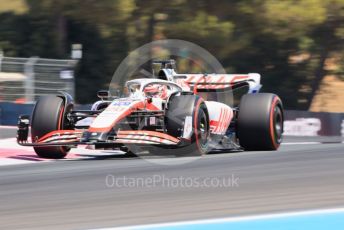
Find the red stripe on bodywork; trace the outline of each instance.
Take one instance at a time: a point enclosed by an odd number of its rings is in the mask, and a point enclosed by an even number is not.
[[[64,112],[64,106],[62,106],[60,111],[58,125],[57,129],[59,130],[63,129],[63,120],[64,116],[63,118]],[[62,146],[61,146],[58,148],[62,151],[60,152],[66,153],[66,151],[64,147]]]
[[[216,128],[216,132],[220,132],[222,121],[224,113],[224,111],[222,107],[221,110],[218,122],[218,126]]]
[[[226,125],[229,113],[229,112],[226,108],[225,110],[225,114],[224,119],[222,123],[222,126],[221,133],[225,132],[226,127],[227,129]]]

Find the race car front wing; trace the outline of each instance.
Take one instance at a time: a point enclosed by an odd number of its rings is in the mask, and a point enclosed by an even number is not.
[[[82,136],[83,132],[78,130],[58,130],[50,132],[38,139],[28,142],[29,126],[29,116],[25,115],[19,117],[18,123],[17,140],[18,144],[25,146],[59,146],[88,145],[97,144],[100,142],[94,141],[83,141]],[[167,145],[176,146],[181,144],[186,141],[182,138],[177,138],[162,132],[155,131],[141,130],[119,130],[111,139],[100,143],[103,144],[142,144],[163,145]]]

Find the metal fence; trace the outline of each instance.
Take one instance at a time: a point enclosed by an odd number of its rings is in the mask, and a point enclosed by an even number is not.
[[[36,57],[26,58],[17,58],[0,56],[0,101],[23,103],[33,103],[40,95],[55,94],[61,91],[66,91],[74,97],[74,71],[78,61],[74,59],[68,59],[64,60],[56,59],[45,59]]]

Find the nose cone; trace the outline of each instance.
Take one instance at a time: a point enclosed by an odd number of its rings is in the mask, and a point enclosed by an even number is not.
[[[105,142],[107,140],[108,134],[107,132],[92,132],[86,131],[88,132],[84,132],[81,138],[81,141],[84,142]]]
[[[115,100],[101,113],[96,117],[90,126],[88,130],[88,132],[93,133],[107,133],[111,131],[112,129],[116,124],[118,122],[127,116],[131,114],[131,111],[137,107],[137,105],[141,103],[141,102],[136,101],[132,101],[129,99],[121,99],[119,100]]]

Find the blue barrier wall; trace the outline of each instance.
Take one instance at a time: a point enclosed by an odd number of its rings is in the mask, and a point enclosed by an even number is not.
[[[34,104],[20,104],[5,102],[0,102],[0,125],[15,125],[17,124],[17,120],[19,115],[26,114],[31,116],[32,111],[34,107]],[[78,109],[89,109],[91,105],[76,105],[77,110]]]
[[[34,105],[35,104],[18,104],[5,102],[1,102],[0,105],[0,125],[16,125],[17,123],[18,116],[22,114],[30,114],[30,116],[33,109]]]
[[[344,121],[344,113],[336,113],[320,112],[298,111],[292,110],[288,110],[286,111],[285,112],[285,120],[291,121],[294,120],[301,118],[315,118],[319,120],[320,121],[320,125],[319,130],[316,135],[325,136],[341,136],[344,129],[343,127]],[[311,127],[307,127],[301,126],[301,128],[306,128],[304,129],[311,128]],[[310,126],[313,124],[308,124],[308,126]]]

